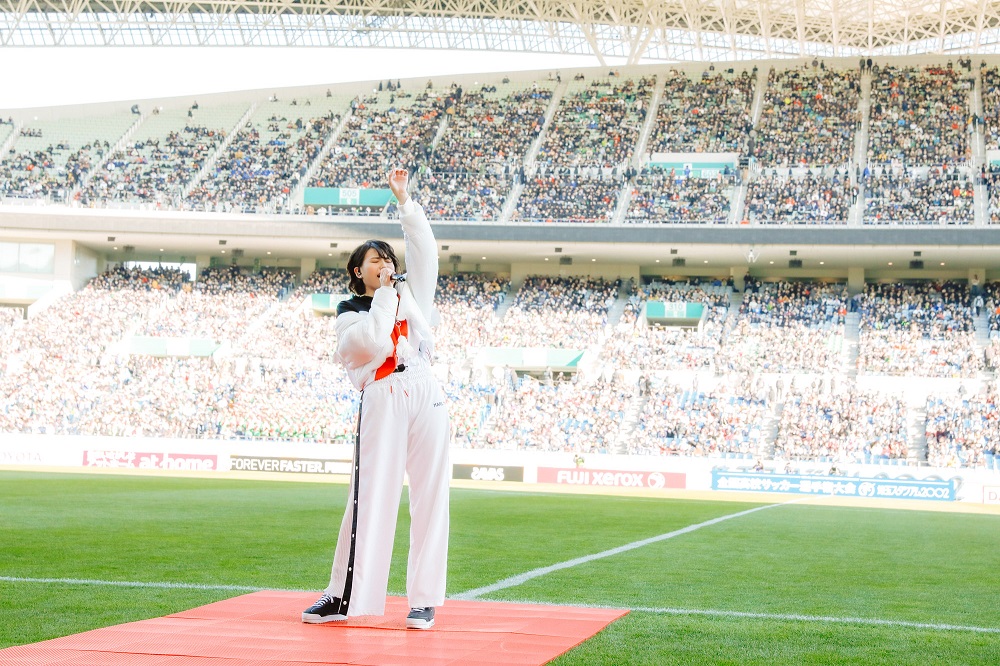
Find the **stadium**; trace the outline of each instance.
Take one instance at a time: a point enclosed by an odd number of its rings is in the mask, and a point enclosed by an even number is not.
[[[59,8],[34,1],[2,5],[0,40],[6,47],[264,47],[379,48],[579,56],[581,65],[397,76],[183,95],[0,110],[0,599],[0,664],[228,663],[820,664],[999,663],[1000,619],[988,573],[1000,566],[1000,386],[1000,15],[991,3],[886,4],[761,0],[750,3],[193,3]],[[298,625],[299,600],[324,580],[347,496],[360,399],[336,357],[338,304],[349,297],[347,259],[366,238],[388,239],[406,264],[399,208],[385,178],[402,166],[435,232],[438,266],[433,372],[447,396],[452,481],[448,592],[436,637],[372,623],[367,634]],[[389,595],[405,595],[409,516],[405,489],[392,556]]]

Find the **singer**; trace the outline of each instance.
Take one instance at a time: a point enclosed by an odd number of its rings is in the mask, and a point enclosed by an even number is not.
[[[368,240],[353,251],[347,266],[353,297],[340,303],[336,322],[338,359],[361,394],[352,471],[347,504],[334,555],[330,583],[318,601],[301,615],[304,623],[343,621],[355,616],[384,614],[389,570],[404,473],[409,477],[410,542],[407,567],[408,629],[430,629],[434,624],[435,608],[443,604],[445,596],[449,522],[449,422],[443,391],[429,369],[434,340],[428,322],[432,317],[438,269],[436,241],[421,206],[407,196],[408,171],[396,168],[389,175],[389,187],[398,199],[408,271],[403,281],[397,273],[399,265],[391,245],[379,240]]]

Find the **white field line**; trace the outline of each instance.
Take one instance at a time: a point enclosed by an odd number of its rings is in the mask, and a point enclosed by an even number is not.
[[[501,590],[520,585],[535,578],[554,572],[623,553],[678,536],[728,520],[748,515],[755,512],[801,501],[801,498],[781,503],[761,506],[747,510],[722,516],[670,532],[620,546],[597,553],[539,568],[501,580],[490,585],[470,590],[453,596],[454,599],[471,600]]]
[[[57,584],[68,585],[89,585],[119,587],[144,588],[190,589],[205,590],[216,590],[250,592],[263,591],[270,588],[228,585],[219,585],[169,582],[114,581],[85,579],[36,578],[0,576],[0,582]]]
[[[993,634],[1000,634],[1000,628],[985,627],[866,618],[759,613],[721,610],[642,607],[630,607],[629,611],[683,616],[694,615],[727,618],[742,618],[747,619],[882,626],[943,631],[951,631]],[[302,590],[281,590],[248,586],[163,582],[116,581],[85,579],[36,578],[0,576],[0,582],[42,584],[110,586],[116,587],[186,589],[236,591],[241,592],[274,591],[285,592],[306,592]],[[505,599],[513,603],[547,605],[551,604],[529,600]],[[580,607],[618,608],[620,607],[576,604],[556,604],[561,606]]]
[[[982,627],[933,623],[925,623],[897,620],[889,620],[874,618],[819,616],[792,614],[776,614],[732,611],[662,608],[636,607],[630,611],[675,615],[697,615],[727,618],[737,618],[824,623],[853,624],[875,626],[899,627],[945,631],[957,631],[996,634],[1000,634],[1000,628]]]

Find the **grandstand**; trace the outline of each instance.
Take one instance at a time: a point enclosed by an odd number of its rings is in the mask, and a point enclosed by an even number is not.
[[[1000,158],[995,110],[1000,59],[883,55],[870,62],[852,57],[657,64],[350,83],[8,113],[0,129],[0,400],[0,429],[13,433],[335,443],[348,436],[355,399],[333,357],[335,332],[329,315],[348,290],[342,273],[349,251],[364,237],[400,238],[395,205],[382,180],[392,164],[407,165],[440,242],[438,373],[454,406],[454,444],[461,448],[612,455],[993,467],[995,447],[987,427],[966,438],[942,411],[941,386],[965,391],[963,424],[990,417],[998,362],[995,236]],[[44,395],[22,391],[29,377]]]

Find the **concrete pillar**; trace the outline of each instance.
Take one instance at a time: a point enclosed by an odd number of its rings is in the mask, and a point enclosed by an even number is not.
[[[211,259],[209,255],[196,255],[195,260],[196,268],[196,272],[197,276],[200,276],[202,272],[210,266],[210,259]]]
[[[864,292],[865,287],[865,276],[863,267],[848,267],[848,290],[849,294],[853,295]]]
[[[745,283],[744,278],[749,271],[749,267],[745,265],[741,266],[734,266],[730,268],[730,274],[733,278],[734,284],[734,288],[740,292],[744,290]]]
[[[303,283],[307,280],[310,275],[316,271],[317,260],[314,258],[301,258],[300,278],[300,282]]]

